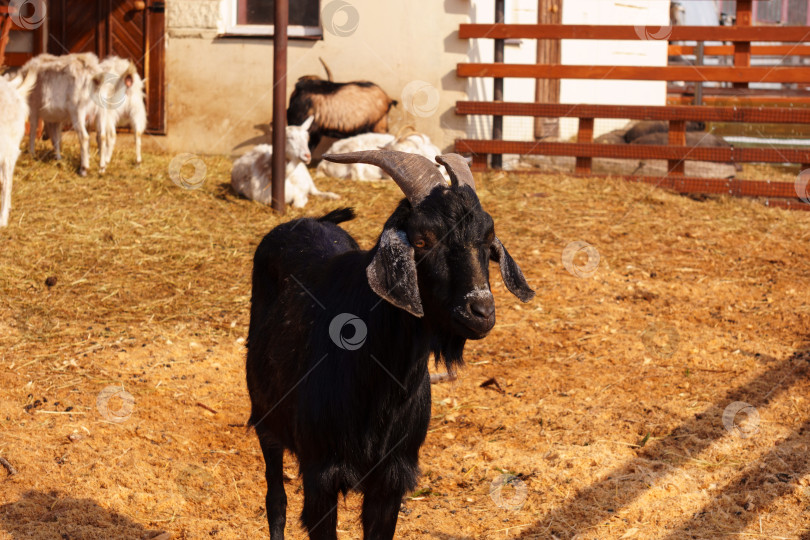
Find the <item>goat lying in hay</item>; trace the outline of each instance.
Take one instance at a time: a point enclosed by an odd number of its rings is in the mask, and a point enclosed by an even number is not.
[[[421,155],[433,162],[437,156],[441,155],[440,149],[432,143],[428,136],[417,132],[410,126],[406,126],[395,136],[390,134],[364,133],[336,141],[330,146],[326,153],[333,154],[381,149],[412,153]],[[336,178],[366,181],[373,181],[391,178],[385,172],[378,167],[362,163],[333,163],[322,159],[317,168],[319,174]],[[451,181],[444,168],[437,164],[437,168],[443,175],[446,181]]]
[[[308,147],[309,128],[314,118],[308,117],[302,125],[287,125],[285,131],[285,203],[300,209],[307,204],[310,195],[331,199],[340,199],[339,195],[329,192],[322,192],[316,187],[307,167],[311,159],[311,154]],[[268,205],[272,203],[272,161],[273,149],[272,145],[262,144],[255,147],[235,161],[231,174],[231,184],[235,192],[249,199]]]
[[[349,180],[375,181],[384,179],[384,172],[378,167],[362,163],[335,163],[322,159],[318,165],[316,170],[318,174],[330,177]],[[379,150],[396,141],[395,135],[384,133],[363,133],[335,141],[327,150],[326,154],[338,154],[361,151]]]
[[[463,157],[452,153],[437,158],[449,171],[452,183],[448,187],[435,165],[421,155],[384,150],[323,156],[330,161],[370,163],[386,170],[407,196],[389,217],[375,246],[366,252],[338,224],[354,217],[353,209],[336,210],[318,219],[303,218],[277,226],[262,240],[255,254],[246,372],[252,410],[249,422],[256,430],[265,460],[267,488],[266,505],[271,539],[283,539],[286,516],[286,496],[283,484],[283,451],[288,448],[298,457],[304,490],[304,506],[301,519],[311,539],[336,539],[337,495],[356,489],[364,494],[362,518],[365,539],[392,539],[402,497],[417,485],[418,452],[426,437],[431,411],[428,359],[431,352],[452,372],[461,363],[466,339],[483,339],[495,325],[495,306],[489,283],[489,260],[497,261],[506,287],[525,303],[534,296],[521,271],[495,234],[493,219],[481,208],[470,171]],[[347,325],[354,329],[353,336],[343,333]]]

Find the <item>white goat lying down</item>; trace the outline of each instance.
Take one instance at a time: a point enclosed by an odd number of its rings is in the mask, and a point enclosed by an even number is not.
[[[386,179],[385,173],[377,166],[361,163],[340,163],[321,160],[316,170],[320,174],[334,178],[367,181]],[[378,150],[395,141],[395,135],[384,133],[363,133],[348,138],[335,141],[324,153],[333,154],[339,154],[359,151]]]
[[[29,99],[30,115],[29,151],[33,156],[35,152],[36,127],[40,118],[44,121],[46,130],[53,143],[56,160],[61,159],[61,135],[63,123],[70,122],[77,133],[81,149],[81,163],[78,174],[85,176],[89,167],[89,125],[95,124],[98,134],[101,173],[105,169],[111,157],[115,140],[115,126],[120,122],[128,122],[132,125],[136,140],[136,162],[141,163],[140,139],[146,125],[146,115],[143,92],[143,84],[132,61],[111,57],[100,63],[93,53],[79,53],[60,56],[42,54],[27,62],[22,69],[22,73],[33,72],[37,73],[37,84]]]
[[[0,228],[8,225],[11,202],[11,196],[14,168],[20,153],[20,144],[25,132],[25,122],[28,115],[28,106],[27,99],[36,82],[36,74],[30,73],[23,78],[21,74],[11,80],[0,76]]]
[[[285,203],[292,203],[294,207],[300,208],[305,206],[310,195],[339,200],[339,194],[318,191],[306,166],[311,161],[311,154],[308,147],[309,137],[308,130],[314,120],[311,115],[301,126],[287,126],[286,131]],[[239,194],[249,199],[265,204],[272,203],[272,157],[273,149],[272,145],[258,145],[235,161],[231,175],[231,183],[234,190]]]
[[[422,155],[435,164],[435,157],[441,155],[440,149],[432,143],[427,135],[412,131],[396,137],[390,134],[365,133],[348,138],[339,140],[332,144],[325,153],[336,154],[359,151],[386,149]],[[324,160],[319,163],[317,170],[321,174],[335,178],[368,181],[390,179],[389,175],[376,166],[359,163],[344,164],[328,162]],[[444,167],[436,166],[449,183],[450,179]]]

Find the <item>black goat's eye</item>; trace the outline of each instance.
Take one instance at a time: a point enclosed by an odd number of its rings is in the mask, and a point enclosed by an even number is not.
[[[417,248],[424,248],[426,244],[426,243],[423,239],[419,239],[415,241],[413,245]]]

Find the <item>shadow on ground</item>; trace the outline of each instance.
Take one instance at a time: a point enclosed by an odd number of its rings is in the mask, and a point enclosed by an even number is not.
[[[148,530],[141,525],[122,515],[104,508],[93,500],[74,498],[60,492],[27,491],[18,501],[0,505],[0,529],[10,534],[13,539],[105,540],[109,539],[134,540],[143,540],[155,538],[162,535],[162,531]]]
[[[621,480],[632,475],[638,468],[654,462],[669,462],[668,456],[677,455],[696,456],[718,440],[730,434],[723,428],[722,412],[729,403],[739,401],[764,409],[776,397],[790,390],[794,384],[807,377],[810,366],[810,351],[801,348],[785,359],[762,358],[772,363],[772,367],[742,386],[731,389],[712,406],[698,413],[672,431],[668,437],[639,449],[638,456],[612,471],[603,479],[592,484],[578,493],[566,504],[543,516],[518,537],[525,540],[553,535],[558,538],[572,538],[609,519],[612,513],[631,504],[652,486],[641,482],[632,485]],[[791,484],[810,471],[810,456],[803,450],[810,441],[810,419],[806,419],[800,428],[789,436],[775,442],[774,448],[758,461],[747,464],[729,484],[719,491],[712,501],[690,516],[684,516],[685,521],[664,540],[672,540],[693,537],[694,532],[707,524],[703,521],[723,516],[727,534],[740,534],[758,514],[745,509],[748,502],[755,508],[762,508],[791,492]],[[772,470],[786,469],[774,475]],[[752,493],[753,500],[746,499]]]

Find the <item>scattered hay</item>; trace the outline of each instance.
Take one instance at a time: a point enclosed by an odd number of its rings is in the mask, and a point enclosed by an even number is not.
[[[434,415],[421,458],[424,473],[417,491],[403,502],[398,538],[713,538],[729,535],[799,538],[808,530],[810,417],[807,352],[810,213],[768,209],[753,201],[720,197],[698,202],[644,185],[572,177],[490,173],[476,178],[482,202],[495,219],[499,235],[539,293],[531,304],[520,305],[493,274],[499,324],[486,340],[470,342],[458,380],[433,386]],[[21,158],[15,183],[11,226],[0,231],[0,451],[19,473],[0,479],[0,538],[244,538],[265,536],[263,464],[255,436],[243,427],[249,411],[243,371],[252,254],[261,237],[283,219],[321,214],[337,204],[314,198],[303,212],[290,209],[284,218],[229,191],[229,159],[204,155],[207,174],[199,190],[183,190],[167,178],[172,156],[147,152],[141,168],[131,168],[131,151],[123,137],[107,175],[78,178],[69,164],[77,161],[76,146],[66,146],[66,165]],[[392,183],[354,183],[323,179],[318,186],[340,194],[361,216],[345,227],[369,248],[401,195]],[[286,459],[289,538],[304,538],[296,518],[303,500],[293,459]],[[350,495],[340,509],[342,537],[360,538],[359,497]],[[759,413],[745,424],[723,413],[733,402],[746,402]],[[572,254],[564,266],[562,252],[573,242],[585,242],[595,250]],[[494,377],[501,392],[480,386]]]

